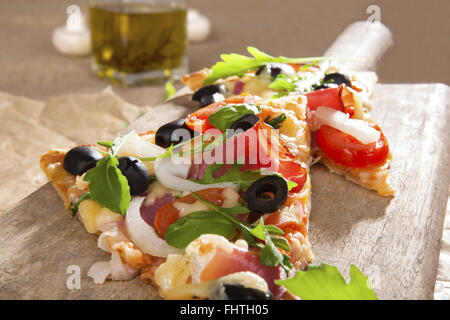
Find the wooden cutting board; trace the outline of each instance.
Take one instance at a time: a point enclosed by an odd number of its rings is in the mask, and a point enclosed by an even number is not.
[[[381,84],[377,86],[373,116],[382,127],[393,152],[392,173],[392,184],[396,192],[395,198],[384,198],[330,173],[319,164],[312,169],[313,194],[310,239],[317,260],[337,265],[346,276],[350,265],[354,263],[364,272],[370,276],[377,295],[382,299],[431,299],[433,295],[448,190],[449,172],[448,86],[440,84],[389,85]],[[96,285],[86,275],[88,269],[96,261],[109,259],[108,255],[97,248],[97,236],[86,232],[79,221],[71,216],[70,211],[65,209],[52,185],[46,184],[0,217],[0,299],[158,299],[158,294],[154,288],[135,279],[131,281],[109,281],[103,285]],[[154,109],[128,128],[140,131],[153,129],[192,110],[188,96],[182,96]],[[81,273],[80,289],[68,289],[67,282],[71,283],[75,271],[79,266]]]

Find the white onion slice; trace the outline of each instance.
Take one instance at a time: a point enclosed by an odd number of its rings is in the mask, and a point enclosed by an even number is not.
[[[147,224],[142,218],[140,212],[140,208],[145,198],[146,197],[133,197],[130,203],[130,205],[125,217],[126,228],[131,239],[139,249],[148,254],[159,257],[167,257],[168,254],[173,254],[180,253],[179,250],[167,244],[167,242],[158,236],[154,228]]]
[[[365,121],[357,119],[353,119],[349,118],[349,115],[337,110],[327,107],[320,107],[316,109],[315,114],[319,126],[323,125],[327,125],[339,130],[352,136],[363,144],[367,144],[375,142],[379,140],[381,133],[377,130],[373,128]]]
[[[139,272],[135,269],[134,269],[122,261],[120,254],[116,251],[112,251],[111,256],[110,266],[111,272],[111,279],[114,280],[130,280],[134,278],[137,274]]]
[[[95,284],[103,284],[107,278],[111,275],[111,269],[110,262],[108,261],[98,261],[93,264],[90,268],[87,273],[88,277],[93,278]]]
[[[168,157],[165,158],[158,158],[155,162],[155,173],[158,181],[166,187],[172,189],[182,191],[187,191],[192,192],[210,188],[231,188],[237,191],[240,187],[236,184],[231,182],[226,182],[211,184],[200,184],[186,179],[191,165],[189,164],[176,164]]]
[[[157,145],[143,139],[136,133],[134,133],[129,135],[120,147],[117,153],[119,155],[132,155],[136,157],[143,158],[149,158],[158,156],[162,154],[167,150]]]

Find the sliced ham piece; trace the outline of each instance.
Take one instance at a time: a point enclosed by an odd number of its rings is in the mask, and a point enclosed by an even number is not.
[[[186,249],[186,253],[191,261],[191,275],[193,284],[219,278],[234,273],[244,271],[248,271],[256,274],[265,280],[269,288],[275,299],[279,299],[285,291],[283,287],[277,286],[274,281],[285,277],[285,272],[280,266],[274,267],[265,266],[259,262],[259,253],[250,251],[246,248],[233,243],[221,236],[210,234],[204,234],[189,244]]]
[[[280,266],[276,267],[271,267],[261,264],[259,260],[259,254],[249,251],[238,249],[235,248],[231,253],[229,253],[222,249],[218,248],[209,264],[205,266],[200,277],[201,281],[206,281],[219,278],[223,276],[242,271],[249,271],[258,275],[264,279],[275,299],[280,299],[285,291],[282,287],[276,285],[274,281],[281,278],[284,272]]]
[[[143,220],[149,225],[154,228],[154,222],[157,211],[164,205],[173,201],[176,199],[173,195],[172,193],[167,193],[162,197],[158,199],[156,199],[149,205],[147,205],[143,204],[140,208],[140,213]]]

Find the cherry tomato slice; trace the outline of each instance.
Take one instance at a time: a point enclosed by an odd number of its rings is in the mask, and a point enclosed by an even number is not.
[[[353,168],[364,168],[370,166],[382,165],[386,160],[389,154],[389,147],[386,139],[381,130],[378,126],[372,126],[382,133],[378,141],[368,144],[363,144],[352,136],[342,132],[332,127],[324,125],[318,131],[316,137],[317,144],[330,159],[339,164]]]
[[[295,193],[302,189],[307,177],[306,169],[301,166],[300,164],[295,162],[292,156],[279,140],[279,136],[275,134],[273,129],[261,120],[250,130],[257,130],[257,139],[256,143],[237,143],[240,150],[245,149],[245,164],[242,168],[242,170],[256,170],[261,168],[265,168],[269,171],[279,173],[285,178],[298,184],[290,191]],[[257,161],[247,161],[256,153],[258,154]],[[240,155],[239,148],[237,154]],[[248,131],[242,135],[248,134]],[[240,135],[236,138],[239,139]]]
[[[343,112],[348,113],[351,117],[354,113],[354,107],[350,106],[344,106],[341,96],[343,87],[341,86],[335,88],[328,88],[320,90],[310,92],[305,94],[307,97],[307,107],[311,110],[315,110],[319,107],[327,107]]]
[[[253,97],[249,96],[234,96],[236,97],[231,97],[225,100],[217,102],[205,107],[198,110],[191,114],[186,117],[185,124],[191,129],[197,132],[203,133],[209,129],[214,128],[209,122],[208,118],[211,114],[224,105],[234,103],[232,104],[243,103],[250,103],[254,102]]]
[[[307,236],[308,218],[309,218],[308,211],[308,206],[306,202],[301,198],[294,194],[289,194],[285,204],[286,206],[295,205],[297,210],[280,210],[267,216],[263,222],[267,225],[271,224],[283,230],[286,234],[298,231],[302,233],[305,237]]]
[[[158,233],[161,237],[164,237],[164,234],[168,227],[180,218],[179,214],[179,210],[173,205],[176,203],[181,203],[192,204],[198,201],[192,194],[190,194],[179,199],[173,201],[163,206],[157,211],[154,223],[155,228]],[[202,190],[195,192],[200,196],[206,200],[218,206],[222,205],[224,201],[223,192],[224,188],[210,188]]]

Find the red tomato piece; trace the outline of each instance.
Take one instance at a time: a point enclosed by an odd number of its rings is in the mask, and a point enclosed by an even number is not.
[[[307,107],[311,110],[315,110],[319,107],[328,107],[349,114],[351,117],[354,113],[354,108],[351,106],[344,106],[341,96],[343,87],[341,86],[335,88],[328,88],[320,90],[310,92],[305,94],[307,97]]]
[[[316,137],[317,144],[330,159],[339,164],[353,168],[364,168],[370,166],[382,165],[386,160],[389,154],[389,147],[386,139],[380,128],[377,126],[372,126],[377,130],[381,132],[381,136],[377,142],[366,144],[362,143],[352,136],[329,126],[323,125],[318,131]]]
[[[283,146],[279,139],[278,135],[274,134],[274,130],[269,126],[260,120],[254,127],[248,130],[245,134],[250,130],[257,130],[257,139],[256,143],[237,143],[238,147],[241,149],[245,148],[246,161],[244,167],[243,165],[242,170],[256,170],[261,168],[265,168],[269,171],[279,173],[285,178],[293,182],[297,183],[297,186],[290,191],[294,193],[300,191],[306,181],[307,175],[306,169],[302,167],[299,163],[295,162],[288,149]],[[258,156],[257,161],[249,162],[248,159],[257,152]],[[243,153],[238,151],[238,156]]]
[[[165,232],[169,226],[179,219],[179,211],[174,205],[174,203],[180,203],[192,204],[198,200],[191,194],[190,194],[179,199],[173,201],[163,206],[157,211],[154,223],[155,228],[159,235],[163,238]],[[223,192],[224,188],[210,188],[202,190],[196,192],[199,196],[208,201],[218,206],[222,205],[224,201]]]
[[[203,108],[202,108],[187,116],[185,122],[186,126],[187,126],[193,130],[198,132],[203,133],[209,129],[214,128],[208,121],[208,117],[214,112],[221,107],[228,104],[249,103],[253,103],[254,101],[253,97],[249,96],[234,96],[236,97],[231,97],[225,100],[217,102]]]

